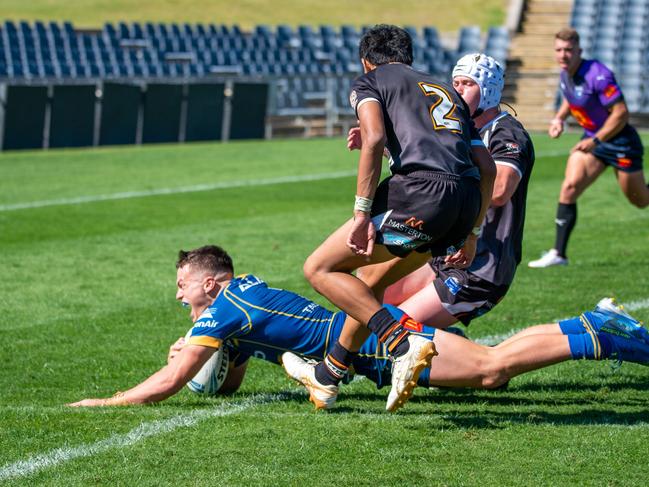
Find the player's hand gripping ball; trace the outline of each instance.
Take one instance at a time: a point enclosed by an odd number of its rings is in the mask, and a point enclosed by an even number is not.
[[[217,396],[219,390],[222,386],[228,374],[229,360],[229,355],[227,347],[223,344],[208,360],[192,380],[187,383],[187,387],[193,392],[199,395],[209,397]],[[191,329],[184,338],[187,343],[191,334]]]

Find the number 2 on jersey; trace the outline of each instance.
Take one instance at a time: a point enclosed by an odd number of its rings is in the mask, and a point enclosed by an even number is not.
[[[446,129],[456,133],[462,133],[462,127],[460,121],[453,116],[456,106],[448,92],[439,85],[422,82],[418,84],[426,96],[436,96],[437,98],[430,109],[430,113],[433,124],[435,130]]]

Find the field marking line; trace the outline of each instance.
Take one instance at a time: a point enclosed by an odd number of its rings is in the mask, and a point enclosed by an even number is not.
[[[6,212],[27,209],[40,208],[54,206],[70,205],[144,197],[210,191],[218,189],[230,189],[253,186],[263,186],[277,184],[314,181],[333,179],[356,176],[357,169],[328,173],[324,173],[277,177],[264,179],[237,180],[170,188],[164,188],[113,193],[109,194],[93,195],[18,203],[0,205],[0,212]],[[550,151],[535,155],[537,158],[550,157],[569,154],[565,151]]]
[[[132,191],[98,195],[83,196],[0,205],[0,212],[6,212],[27,209],[40,208],[53,206],[70,205],[144,197],[210,191],[218,189],[231,189],[255,186],[265,186],[279,184],[337,179],[357,175],[357,170],[349,170],[335,172],[275,177],[275,178],[236,180],[171,188],[161,188],[148,190]]]
[[[507,339],[526,328],[533,325],[529,325],[521,328],[514,328],[504,333],[489,335],[477,338],[471,338],[471,340],[479,344],[489,346],[497,345],[499,343]],[[649,298],[632,301],[626,303],[621,303],[625,310],[632,311],[649,308]],[[551,321],[555,323],[566,318],[559,318]]]
[[[144,439],[161,434],[168,433],[179,428],[190,427],[208,418],[221,417],[237,414],[257,406],[269,404],[283,400],[287,396],[284,394],[263,394],[252,396],[241,402],[208,409],[197,410],[185,415],[178,415],[165,420],[158,420],[142,424],[125,434],[116,434],[98,442],[71,447],[62,447],[43,454],[36,455],[27,459],[8,464],[0,468],[0,481],[28,476],[43,469],[50,468],[74,459],[93,456],[111,449],[130,446]]]

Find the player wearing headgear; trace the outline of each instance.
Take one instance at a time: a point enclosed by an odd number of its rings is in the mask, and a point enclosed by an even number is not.
[[[458,269],[450,266],[441,258],[434,258],[421,268],[386,289],[384,302],[394,304],[405,303],[413,319],[432,326],[444,328],[458,321],[468,326],[471,320],[488,312],[505,296],[513,280],[517,267],[521,260],[527,189],[534,162],[534,148],[530,137],[518,120],[499,107],[504,83],[504,71],[496,60],[484,54],[476,53],[463,56],[452,70],[453,85],[468,105],[479,133],[496,163],[497,171],[490,207],[480,231],[475,259],[468,269]],[[353,148],[355,141],[350,139],[348,147]],[[374,272],[368,268],[360,272]]]
[[[227,376],[218,393],[234,392],[243,381],[249,357],[258,357],[276,364],[283,355],[285,361],[292,358],[284,354],[288,349],[305,358],[323,359],[342,331],[345,314],[333,312],[292,292],[270,287],[260,279],[250,274],[234,277],[232,258],[220,247],[209,245],[186,252],[181,250],[177,263],[176,298],[190,308],[190,316],[194,324],[187,342],[182,337],[170,349],[168,364],[139,385],[109,398],[84,399],[70,405],[75,406],[108,406],[138,404],[162,401],[179,391],[196,374],[215,351],[221,347],[229,347],[231,359]],[[420,386],[432,384],[467,387],[496,387],[515,375],[565,360],[585,358],[595,360],[611,358],[649,364],[649,343],[646,330],[610,301],[604,300],[594,310],[558,323],[543,325],[510,345],[495,347],[484,347],[440,330],[423,328],[419,334],[422,339],[430,340],[435,336],[441,347],[439,365],[419,377]],[[390,381],[390,369],[385,348],[373,334],[363,345],[353,364],[354,372],[370,379],[380,387]],[[389,312],[401,322],[408,319],[399,308],[388,307]],[[320,397],[315,395],[316,406]]]
[[[330,402],[335,401],[339,383],[366,338],[373,331],[385,345],[394,360],[393,384],[386,405],[386,410],[393,411],[404,404],[415,384],[414,379],[420,369],[428,365],[435,352],[431,342],[410,334],[422,325],[415,323],[398,323],[376,297],[388,285],[422,265],[429,257],[425,254],[446,255],[449,263],[459,266],[468,266],[475,255],[475,237],[471,231],[480,227],[489,204],[495,171],[494,163],[473,125],[466,104],[452,87],[412,68],[412,40],[406,31],[395,26],[378,25],[366,32],[360,40],[359,52],[364,73],[353,82],[350,100],[359,120],[362,140],[353,217],[331,235],[305,262],[304,273],[315,290],[326,297],[350,317],[341,336],[325,360],[314,367],[305,363],[302,371],[288,371],[293,377],[301,376],[307,390],[329,395]],[[370,281],[362,280],[351,273],[360,267],[386,261],[390,263]],[[391,175],[378,185],[384,147],[389,150]]]
[[[596,59],[582,59],[578,32],[570,27],[558,32],[555,37],[555,58],[561,69],[560,87],[564,99],[549,128],[549,135],[555,139],[562,134],[566,118],[571,114],[584,130],[583,138],[571,149],[560,193],[556,217],[556,232],[555,245],[539,259],[530,262],[529,267],[540,268],[558,265],[566,265],[568,261],[566,252],[569,238],[577,220],[577,199],[599,176],[609,166],[613,167],[618,182],[623,192],[631,203],[641,209],[649,206],[649,190],[643,172],[643,145],[635,129],[628,123],[629,113],[620,88],[612,71]]]

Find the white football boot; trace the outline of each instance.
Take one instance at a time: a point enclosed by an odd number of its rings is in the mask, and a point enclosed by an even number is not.
[[[544,268],[553,266],[568,265],[568,259],[563,257],[559,256],[557,249],[551,249],[546,252],[537,260],[530,261],[528,264],[528,267],[533,268]]]
[[[411,334],[407,337],[409,344],[409,350],[405,354],[394,359],[392,370],[392,387],[388,396],[386,407],[387,411],[394,412],[405,404],[411,395],[413,390],[416,386],[418,377],[421,371],[430,365],[432,358],[438,354],[432,341],[417,335]]]
[[[289,377],[303,385],[308,391],[310,396],[309,400],[314,404],[316,409],[329,409],[333,407],[337,398],[339,387],[334,385],[326,385],[319,383],[315,376],[315,368],[316,362],[312,360],[307,361],[291,352],[285,352],[282,356],[282,365]]]

